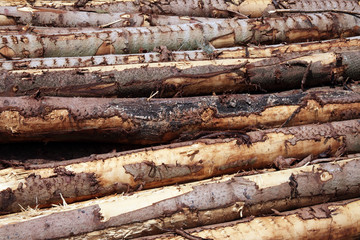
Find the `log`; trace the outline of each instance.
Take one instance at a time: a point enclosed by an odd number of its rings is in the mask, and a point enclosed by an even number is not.
[[[228,93],[257,92],[272,92],[300,88],[305,88],[326,85],[343,84],[345,79],[360,80],[360,50],[321,53],[304,53],[300,56],[289,55],[283,54],[268,58],[242,58],[195,61],[163,62],[88,67],[74,68],[44,69],[15,70],[11,71],[0,71],[0,96],[18,96],[31,95],[44,96],[85,97],[147,97],[158,91],[156,97],[171,97],[204,95]]]
[[[8,60],[0,58],[0,67],[4,70],[17,70],[38,69],[61,68],[72,68],[96,66],[107,65],[134,64],[159,62],[174,61],[195,61],[219,59],[240,58],[265,58],[281,56],[293,57],[293,58],[313,53],[336,52],[358,50],[360,46],[360,37],[351,37],[343,39],[338,39],[326,40],[319,42],[306,42],[291,44],[239,47],[217,49],[211,54],[203,50],[187,51],[169,51],[166,47],[161,47],[155,52],[136,54],[108,55],[80,57],[64,57],[42,58],[20,59]],[[8,32],[8,29],[1,29],[5,32]]]
[[[228,17],[232,16],[245,17],[259,17],[266,16],[268,11],[279,8],[310,10],[314,10],[339,9],[353,11],[359,11],[360,8],[356,0],[303,0],[295,1],[279,0],[275,1],[269,0],[252,0],[232,1],[220,0],[184,1],[180,0],[164,1],[150,1],[98,0],[86,1],[83,5],[75,4],[79,1],[62,1],[36,0],[31,3],[36,7],[48,7],[73,10],[78,9],[87,11],[110,12],[139,12],[151,14],[161,14],[185,16],[220,17]],[[0,6],[7,6],[28,5],[27,0],[18,0],[14,1],[0,0]]]
[[[355,158],[341,161],[314,165],[280,171],[247,176],[232,175],[188,184],[142,191],[131,195],[117,195],[68,205],[64,202],[62,206],[49,209],[39,210],[30,209],[24,212],[0,217],[0,235],[7,239],[47,239],[63,237],[68,237],[111,227],[115,227],[118,239],[137,237],[164,232],[168,229],[183,228],[188,228],[231,221],[248,217],[252,215],[257,216],[271,213],[273,209],[284,211],[331,201],[336,201],[360,196],[360,158]],[[83,239],[83,234],[78,237]]]
[[[47,142],[52,141],[85,141],[112,142],[144,145],[169,142],[180,138],[188,140],[218,131],[228,134],[260,128],[268,128],[284,126],[292,126],[360,118],[360,86],[353,86],[351,91],[338,88],[316,88],[305,92],[298,90],[279,93],[260,95],[231,95],[165,99],[150,99],[140,98],[124,99],[98,98],[20,97],[0,97],[0,143],[35,141]]]
[[[276,239],[282,239],[286,240],[297,239],[327,239],[357,239],[360,235],[360,228],[359,224],[360,218],[360,199],[352,199],[344,201],[328,203],[302,208],[296,210],[278,213],[280,216],[275,215],[271,216],[251,218],[227,223],[209,226],[188,230],[185,233],[194,238],[180,237],[181,232],[176,228],[178,234],[172,234],[144,237],[137,240],[157,240],[206,239],[245,239],[250,240],[261,239],[265,240]],[[81,239],[89,239],[93,240],[100,239],[104,239],[104,236],[97,235],[97,233],[93,233]],[[105,230],[107,234],[105,236],[110,236],[115,240],[117,233],[110,230]],[[67,239],[77,239],[77,237],[71,237]]]
[[[0,19],[0,25],[6,26],[7,25],[28,25],[34,26],[71,27],[69,28],[78,27],[114,27],[118,28],[125,27],[132,27],[155,26],[182,24],[204,22],[222,22],[223,19],[210,18],[173,16],[155,15],[150,15],[139,13],[126,13],[122,11],[118,13],[102,13],[82,11],[69,11],[50,8],[18,7],[12,7],[0,6],[0,16],[3,15]],[[74,31],[74,29],[70,29],[69,31]]]
[[[218,23],[202,23],[132,28],[115,28],[103,30],[74,32],[70,34],[38,34],[31,32],[23,32],[3,34],[0,39],[0,54],[9,59],[19,57],[23,58],[44,57],[88,56],[112,54],[148,52],[159,46],[165,46],[170,50],[188,50],[212,46],[216,48],[250,44],[310,41],[342,37],[356,36],[360,34],[360,19],[356,16],[337,13],[322,13],[320,14],[307,14],[274,18],[252,19],[231,19]]]
[[[309,125],[252,132],[231,138],[204,139],[123,152],[98,155],[67,161],[15,168],[8,168],[0,171],[0,213],[19,211],[23,207],[32,206],[45,207],[62,202],[62,197],[68,202],[72,202],[106,195],[114,193],[130,192],[145,188],[152,188],[182,182],[192,181],[250,169],[258,169],[273,166],[280,156],[285,159],[292,158],[300,160],[310,155],[315,156],[339,156],[346,152],[360,152],[360,120],[349,120],[351,121],[335,122],[318,125]]]

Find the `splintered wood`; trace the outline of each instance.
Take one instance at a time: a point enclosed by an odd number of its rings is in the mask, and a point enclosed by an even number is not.
[[[0,239],[66,239],[70,240],[131,239],[153,240],[158,239],[356,239],[360,237],[360,50],[360,2],[355,0],[103,0],[0,0]]]

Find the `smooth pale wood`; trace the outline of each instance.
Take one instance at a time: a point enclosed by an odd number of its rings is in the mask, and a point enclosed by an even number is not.
[[[299,209],[287,212],[282,212],[280,216],[257,217],[252,219],[209,226],[185,231],[195,237],[199,237],[203,239],[243,239],[252,240],[261,239],[265,240],[276,239],[284,239],[288,240],[295,239],[322,239],[326,240],[331,239],[357,239],[360,235],[360,199],[352,199],[347,201],[327,203]],[[168,234],[163,236],[145,237],[136,240],[174,240],[187,239],[182,237]],[[103,239],[102,236],[89,234],[85,239]],[[116,237],[116,232],[112,233],[109,229],[106,236]],[[68,239],[77,239],[75,237]]]
[[[247,217],[252,215],[257,216],[264,214],[271,213],[271,209],[284,211],[325,202],[348,198],[359,197],[360,165],[359,157],[346,160],[307,166],[293,169],[247,176],[232,175],[183,185],[173,186],[144,191],[124,196],[119,195],[42,210],[31,210],[11,215],[1,216],[0,221],[0,235],[7,239],[45,239],[70,236],[113,227],[112,231],[117,231],[116,238],[129,238],[160,233],[168,229],[181,228],[188,228],[230,221]],[[106,232],[101,232],[103,238],[111,236],[106,236]],[[86,236],[80,234],[79,239],[84,239]]]
[[[203,139],[124,152],[99,155],[67,161],[14,168],[8,168],[0,171],[0,212],[14,212],[28,206],[34,207],[38,204],[40,208],[61,202],[60,192],[67,202],[72,202],[117,193],[134,191],[145,188],[152,188],[182,182],[192,181],[250,169],[259,169],[273,166],[278,157],[302,159],[310,155],[315,157],[319,155],[338,156],[346,152],[360,152],[360,120],[351,120],[349,121],[335,122],[318,125],[317,124],[250,132],[233,138],[218,139]]]

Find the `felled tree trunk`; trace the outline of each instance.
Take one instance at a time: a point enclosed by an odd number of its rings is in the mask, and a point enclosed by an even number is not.
[[[359,185],[360,177],[360,158],[355,158],[342,161],[308,166],[287,170],[241,177],[235,175],[227,176],[199,182],[144,191],[125,196],[118,195],[44,210],[34,210],[5,216],[0,219],[0,235],[7,239],[47,239],[70,236],[113,227],[113,231],[117,232],[117,238],[131,238],[145,235],[161,233],[169,229],[194,227],[230,221],[254,215],[255,216],[271,213],[273,209],[284,211],[330,201],[335,201],[347,198],[359,197],[360,189]],[[22,188],[26,190],[26,184]],[[46,187],[43,191],[49,191]]]
[[[173,229],[174,232],[177,231],[176,235],[171,234],[140,238],[142,240],[158,240],[203,239],[245,239],[250,240],[261,239],[265,240],[276,239],[322,239],[326,240],[331,239],[357,239],[360,235],[360,225],[358,224],[360,220],[360,199],[355,199],[338,202],[327,203],[285,212],[278,213],[272,216],[251,218],[227,223],[214,225],[188,230],[185,232],[178,229]],[[99,239],[103,239],[104,235],[98,235],[93,233],[80,239],[89,239],[94,240]],[[110,228],[109,230],[105,230],[107,234],[105,236],[116,238],[116,231],[112,232]],[[181,235],[186,236],[187,233],[189,237],[181,237]],[[72,239],[77,239],[77,237],[73,237]]]
[[[165,46],[170,50],[189,50],[203,47],[207,48],[212,45],[216,48],[252,43],[256,44],[263,43],[295,42],[353,36],[360,34],[359,24],[360,20],[357,16],[346,14],[325,13],[258,19],[231,19],[218,23],[203,23],[134,28],[124,28],[76,32],[68,34],[43,34],[39,35],[31,32],[20,32],[16,34],[3,34],[0,40],[0,54],[9,59],[20,57],[50,57],[73,56],[89,56],[109,54],[136,53],[147,51],[151,51],[156,47]]]
[[[156,49],[159,52],[154,52],[138,54],[106,55],[100,56],[74,57],[33,58],[27,59],[16,59],[12,60],[0,59],[0,65],[3,70],[49,69],[52,68],[71,68],[110,65],[133,64],[174,61],[195,61],[219,59],[240,58],[261,58],[278,57],[295,58],[301,56],[317,53],[330,52],[340,52],[356,50],[360,49],[360,37],[350,37],[350,38],[326,40],[319,42],[307,42],[290,44],[272,45],[259,46],[239,47],[215,49],[212,54],[202,50],[188,51],[170,51],[163,47]],[[7,31],[5,28],[3,31]]]
[[[39,8],[25,7],[21,8],[17,7],[12,7],[0,6],[0,14],[6,17],[0,18],[0,25],[12,25],[17,24],[22,25],[41,26],[64,27],[133,27],[154,26],[169,25],[205,22],[221,22],[225,20],[221,19],[211,18],[191,17],[170,16],[158,15],[148,15],[140,13],[126,13],[122,11],[118,13],[102,13],[82,11],[68,11],[59,9],[47,8]],[[69,29],[69,31],[77,31],[74,29]]]
[[[142,99],[80,98],[56,98],[50,97],[38,99],[31,97],[0,97],[0,142],[41,141],[100,141],[133,144],[144,144],[165,143],[179,138],[190,139],[209,134],[209,131],[226,131],[222,133],[229,131],[246,130],[260,128],[267,128],[283,126],[293,126],[305,124],[344,120],[360,118],[360,87],[354,86],[351,91],[334,88],[322,88],[314,89],[304,92],[299,90],[273,94],[257,95],[232,95],[169,99]]]
[[[37,69],[6,71],[0,71],[0,96],[12,96],[35,95],[96,97],[105,96],[130,97],[148,97],[153,93],[158,91],[157,97],[189,96],[228,92],[237,93],[245,92],[276,91],[298,88],[304,88],[325,85],[334,85],[337,81],[341,83],[348,78],[359,81],[360,71],[360,50],[345,52],[311,53],[300,56],[286,55],[286,54],[268,58],[244,58],[191,61],[168,62],[102,66],[75,68],[43,69]]]
[[[307,10],[339,9],[353,11],[359,11],[360,8],[356,0],[303,0],[295,1],[279,0],[275,1],[269,0],[245,0],[241,1],[211,0],[175,0],[169,1],[165,0],[157,1],[145,1],[103,0],[81,1],[61,1],[39,0],[34,0],[31,5],[38,7],[51,7],[63,9],[77,9],[89,11],[108,12],[135,12],[163,14],[185,16],[230,17],[228,16],[251,17],[256,17],[267,16],[267,11],[279,8],[285,8]],[[0,3],[1,6],[28,5],[26,0],[11,1],[3,0]]]
[[[360,152],[360,120],[352,120],[351,121],[335,122],[319,125],[310,125],[251,132],[231,138],[219,139],[204,139],[124,152],[101,155],[96,155],[86,158],[41,165],[29,166],[25,169],[17,168],[9,168],[0,171],[1,180],[0,189],[0,212],[12,212],[19,211],[21,207],[38,205],[42,207],[61,202],[60,192],[67,202],[79,201],[109,194],[133,191],[139,189],[157,187],[175,183],[197,180],[248,169],[257,169],[272,166],[279,157],[301,159],[310,155],[317,156],[338,156],[346,152]]]

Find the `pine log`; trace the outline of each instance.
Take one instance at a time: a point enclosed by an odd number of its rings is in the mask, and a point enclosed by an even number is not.
[[[36,69],[5,71],[0,71],[0,96],[22,96],[26,95],[80,97],[148,97],[157,91],[157,97],[191,96],[227,93],[256,92],[272,92],[298,88],[304,88],[342,83],[347,79],[360,80],[360,50],[344,52],[340,51],[323,53],[304,53],[300,56],[282,54],[268,58],[241,58],[192,61],[166,62],[84,67],[78,68]]]
[[[71,236],[112,227],[117,227],[113,231],[117,231],[117,239],[138,237],[151,234],[158,234],[169,229],[182,228],[192,228],[200,226],[231,221],[251,216],[257,216],[271,213],[273,209],[284,211],[331,201],[336,201],[360,196],[360,158],[356,158],[341,161],[307,166],[293,169],[247,176],[232,175],[188,184],[142,191],[131,195],[117,195],[68,205],[63,201],[63,206],[41,210],[32,210],[0,217],[0,235],[7,239],[47,239]],[[85,237],[80,235],[80,240]],[[25,191],[27,186],[23,185]],[[44,191],[49,191],[45,187]]]
[[[320,14],[307,14],[274,18],[252,19],[231,19],[218,23],[214,22],[206,23],[185,24],[164,26],[124,28],[115,28],[103,30],[74,32],[70,34],[37,34],[33,32],[23,32],[4,34],[0,37],[0,54],[9,59],[19,57],[47,57],[88,56],[112,54],[148,52],[159,46],[165,46],[170,50],[188,50],[211,46],[216,48],[240,45],[266,43],[293,42],[330,39],[331,38],[355,36],[360,34],[360,18],[349,14],[331,13],[322,13]]]
[[[274,1],[270,0],[233,0],[229,1],[223,0],[189,0],[185,1],[181,0],[171,0],[173,1],[161,0],[151,1],[147,0],[143,1],[127,0],[98,0],[86,1],[82,4],[77,4],[79,1],[74,0],[70,1],[35,0],[30,3],[36,7],[49,7],[61,9],[67,9],[71,10],[78,9],[87,11],[110,12],[138,12],[152,14],[161,14],[185,16],[220,17],[228,17],[232,16],[245,17],[259,17],[266,16],[269,10],[281,8],[308,10],[326,10],[339,9],[359,12],[360,8],[356,0],[299,0],[295,1],[281,0]],[[27,0],[0,0],[0,6],[9,6],[28,5]]]
[[[187,51],[170,51],[166,48],[162,47],[155,49],[157,52],[144,53],[140,54],[105,55],[99,56],[77,57],[36,58],[7,60],[0,57],[0,67],[4,70],[48,69],[51,68],[71,68],[109,65],[134,64],[173,61],[195,61],[219,59],[240,58],[267,58],[280,56],[290,58],[290,56],[294,58],[312,53],[336,52],[358,50],[360,47],[360,37],[349,37],[351,38],[326,40],[319,42],[308,42],[289,44],[241,47],[214,49],[212,55],[203,50]],[[4,32],[8,32],[8,29],[2,29]]]
[[[98,98],[20,97],[0,97],[0,143],[28,141],[85,141],[112,142],[143,145],[168,142],[177,139],[190,139],[209,134],[214,131],[219,131],[228,134],[260,128],[268,128],[284,126],[294,126],[306,124],[355,119],[360,117],[360,87],[355,84],[350,91],[339,88],[316,88],[305,92],[298,90],[279,93],[260,95],[231,95],[165,99],[147,99],[143,98],[123,99]]]
[[[204,139],[123,152],[98,155],[74,160],[16,168],[9,168],[0,171],[0,213],[20,211],[21,207],[34,206],[44,207],[61,202],[60,194],[68,202],[72,202],[110,194],[133,191],[145,188],[152,188],[177,183],[197,180],[228,173],[232,173],[242,170],[263,168],[273,166],[278,157],[302,159],[310,155],[315,156],[338,156],[346,152],[360,152],[360,119],[340,122],[335,122],[318,125],[309,125],[252,132],[232,138]]]
[[[4,26],[7,25],[25,25],[29,24],[33,26],[71,27],[114,27],[118,28],[123,27],[131,27],[154,26],[171,25],[204,22],[222,22],[223,19],[210,18],[192,17],[169,16],[159,15],[148,15],[140,13],[126,13],[122,11],[117,13],[103,13],[80,11],[69,11],[50,8],[18,7],[12,7],[0,6],[0,16],[3,15],[0,19],[0,25]],[[73,31],[75,29],[69,29]]]
[[[178,229],[174,229],[178,234],[171,234],[140,238],[139,240],[181,240],[192,239],[196,240],[205,239],[240,239],[253,240],[260,239],[264,240],[281,239],[287,240],[298,239],[339,240],[356,239],[360,238],[360,210],[360,199],[352,199],[344,201],[328,203],[302,208],[296,210],[278,213],[279,216],[276,215],[263,217],[250,218],[227,223],[209,226],[188,230],[184,233],[191,237],[182,237],[179,235],[185,232]],[[93,233],[81,239],[92,239],[90,240],[104,239],[104,236],[99,236],[98,233]],[[116,238],[117,233],[110,230],[105,230],[107,236],[112,239]],[[78,239],[77,237],[71,238],[68,239]]]

